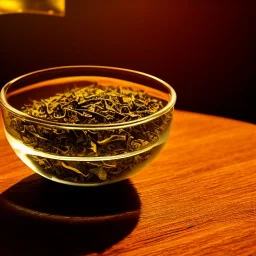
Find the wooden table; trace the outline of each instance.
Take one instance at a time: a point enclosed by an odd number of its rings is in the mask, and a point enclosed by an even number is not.
[[[0,255],[140,255],[244,255],[248,256],[256,255],[256,129],[255,125],[218,117],[180,111],[176,111],[172,131],[167,145],[155,162],[131,180],[108,186],[97,188],[80,188],[67,186],[48,181],[35,174],[18,159],[6,141],[2,127],[0,134]]]

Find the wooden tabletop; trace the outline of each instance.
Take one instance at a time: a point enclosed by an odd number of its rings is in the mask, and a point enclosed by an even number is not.
[[[14,153],[5,138],[2,127],[0,133],[0,255],[147,255],[242,255],[251,256],[256,255],[256,125],[212,116],[180,111],[175,111],[173,126],[167,145],[156,160],[148,167],[131,180],[97,188],[79,188],[58,184],[40,177],[23,164]]]

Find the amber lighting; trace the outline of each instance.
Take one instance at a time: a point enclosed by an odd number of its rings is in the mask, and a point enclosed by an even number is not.
[[[0,0],[0,14],[21,13],[43,14],[47,15],[51,15],[64,16],[65,14],[65,0],[40,0],[36,1],[24,0]]]

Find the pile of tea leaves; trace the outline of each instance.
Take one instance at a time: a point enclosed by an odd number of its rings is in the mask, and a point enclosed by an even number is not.
[[[94,83],[93,85],[81,88],[75,88],[67,92],[61,94],[57,94],[49,98],[38,101],[33,100],[31,104],[24,105],[21,110],[29,115],[50,120],[56,122],[75,124],[103,124],[127,122],[145,117],[155,113],[163,108],[165,103],[161,100],[150,96],[142,91],[135,91],[131,88],[111,87],[113,86],[105,87]]]

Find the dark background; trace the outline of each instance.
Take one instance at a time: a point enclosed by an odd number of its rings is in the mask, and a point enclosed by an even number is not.
[[[174,87],[178,95],[177,108],[182,109],[224,116],[256,123],[256,119],[252,79],[253,71],[252,57],[253,49],[252,37],[253,29],[252,19],[256,8],[255,1],[202,0],[179,1],[123,0],[68,0],[66,7],[66,14],[65,18],[34,15],[0,15],[0,85],[2,86],[9,80],[21,74],[43,68],[62,65],[83,64],[107,65],[133,69],[149,73],[167,81]]]

